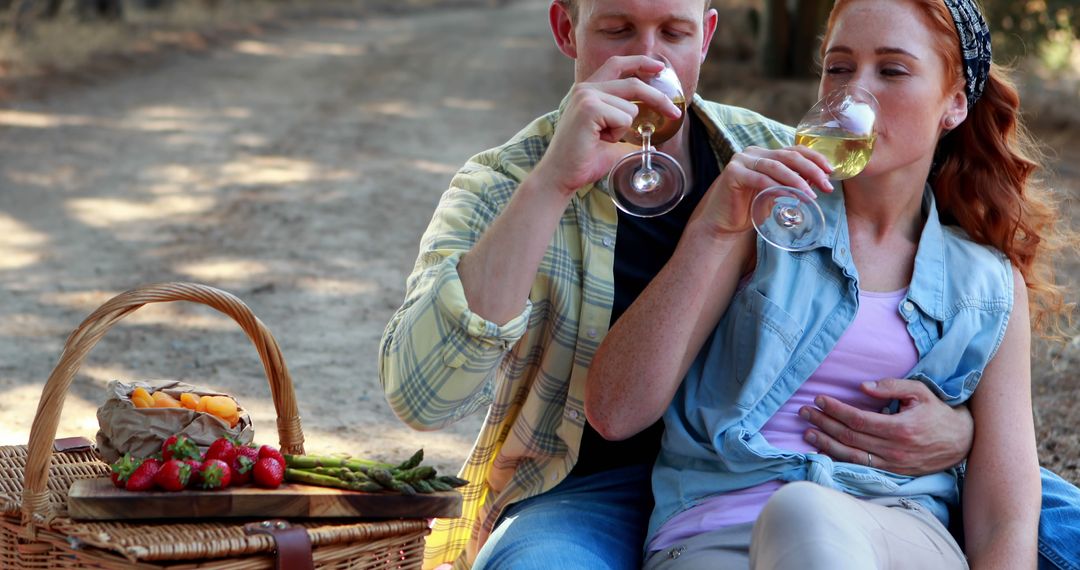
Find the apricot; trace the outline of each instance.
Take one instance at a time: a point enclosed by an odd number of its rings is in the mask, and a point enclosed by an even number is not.
[[[142,387],[136,387],[132,392],[130,398],[136,408],[145,408],[154,407],[154,401],[150,394]]]
[[[200,400],[198,395],[188,392],[180,393],[180,402],[181,406],[188,409],[197,411]]]
[[[227,396],[211,396],[206,405],[206,411],[226,421],[238,412],[238,408],[236,402],[231,398]]]
[[[161,391],[155,391],[151,396],[154,403],[154,407],[163,408],[177,408],[181,407],[180,402],[170,395]]]

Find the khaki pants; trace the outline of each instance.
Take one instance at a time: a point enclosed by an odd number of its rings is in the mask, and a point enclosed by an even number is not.
[[[863,500],[809,482],[796,482],[784,486],[771,497],[755,524],[733,526],[699,535],[661,551],[650,553],[644,565],[645,570],[696,569],[814,570],[917,569],[967,569],[968,565],[962,551],[944,526],[920,505],[906,499],[886,498]]]

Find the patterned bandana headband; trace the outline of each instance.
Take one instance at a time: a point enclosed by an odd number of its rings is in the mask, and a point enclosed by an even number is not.
[[[944,0],[953,18],[960,40],[966,84],[966,94],[969,110],[982,95],[989,76],[992,58],[990,32],[982,13],[974,0]]]

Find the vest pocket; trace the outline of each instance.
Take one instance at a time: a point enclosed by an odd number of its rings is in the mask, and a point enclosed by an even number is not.
[[[740,387],[737,402],[740,408],[749,409],[769,390],[788,363],[803,333],[803,327],[782,308],[756,290],[747,287],[737,299],[736,313],[732,333],[734,353],[729,356],[734,360],[736,377]]]

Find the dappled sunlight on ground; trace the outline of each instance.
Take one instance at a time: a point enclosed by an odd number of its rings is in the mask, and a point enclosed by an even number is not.
[[[254,157],[244,157],[222,164],[217,180],[219,184],[254,185],[277,185],[309,183],[319,181],[341,180],[357,175],[356,171],[340,169],[329,169],[322,165],[311,161],[280,156]]]
[[[256,278],[266,274],[269,270],[266,264],[257,260],[245,259],[209,259],[201,261],[177,265],[176,269],[179,273],[199,282],[212,283],[234,282]]]
[[[367,295],[371,295],[378,290],[378,285],[370,280],[354,281],[316,277],[305,277],[297,281],[297,287],[309,293],[320,296],[353,297]]]
[[[359,109],[365,112],[396,118],[417,119],[423,119],[431,116],[433,112],[430,108],[425,108],[414,105],[407,101],[399,100],[394,101],[378,101],[361,105]]]
[[[405,162],[409,166],[429,173],[436,174],[450,175],[456,172],[460,167],[460,165],[445,163],[440,163],[422,159],[418,159]]]
[[[339,57],[356,57],[365,55],[369,53],[369,48],[363,45],[359,46],[328,42],[292,42],[285,44],[275,44],[254,40],[245,40],[235,43],[232,49],[238,53],[248,55],[293,58],[334,56]]]
[[[488,112],[493,111],[498,107],[494,101],[481,99],[465,99],[456,97],[444,98],[443,105],[448,108],[475,111],[483,111]]]
[[[0,235],[4,238],[0,242],[0,271],[13,270],[29,266],[40,261],[42,255],[40,248],[48,243],[49,239],[47,235],[34,229],[5,213],[0,211]]]
[[[50,113],[35,112],[10,109],[0,109],[0,126],[31,129],[41,129],[74,126],[99,126],[103,123],[95,117],[75,115],[75,116]]]
[[[35,415],[36,405],[47,377],[39,379],[40,384],[21,386],[0,390],[0,415],[5,421],[0,423],[0,445],[24,445],[28,442],[30,429]],[[96,413],[99,403],[88,400],[70,392],[65,399],[59,426],[57,430],[57,437],[82,436],[92,439],[98,428]],[[12,401],[20,404],[17,410],[11,406]],[[33,406],[29,408],[25,407],[26,402],[32,402]]]
[[[205,213],[214,207],[215,199],[208,197],[181,195],[173,195],[135,201],[116,198],[93,198],[71,199],[68,205],[72,218],[90,227],[110,228],[118,224],[164,220],[180,215],[189,215]]]

